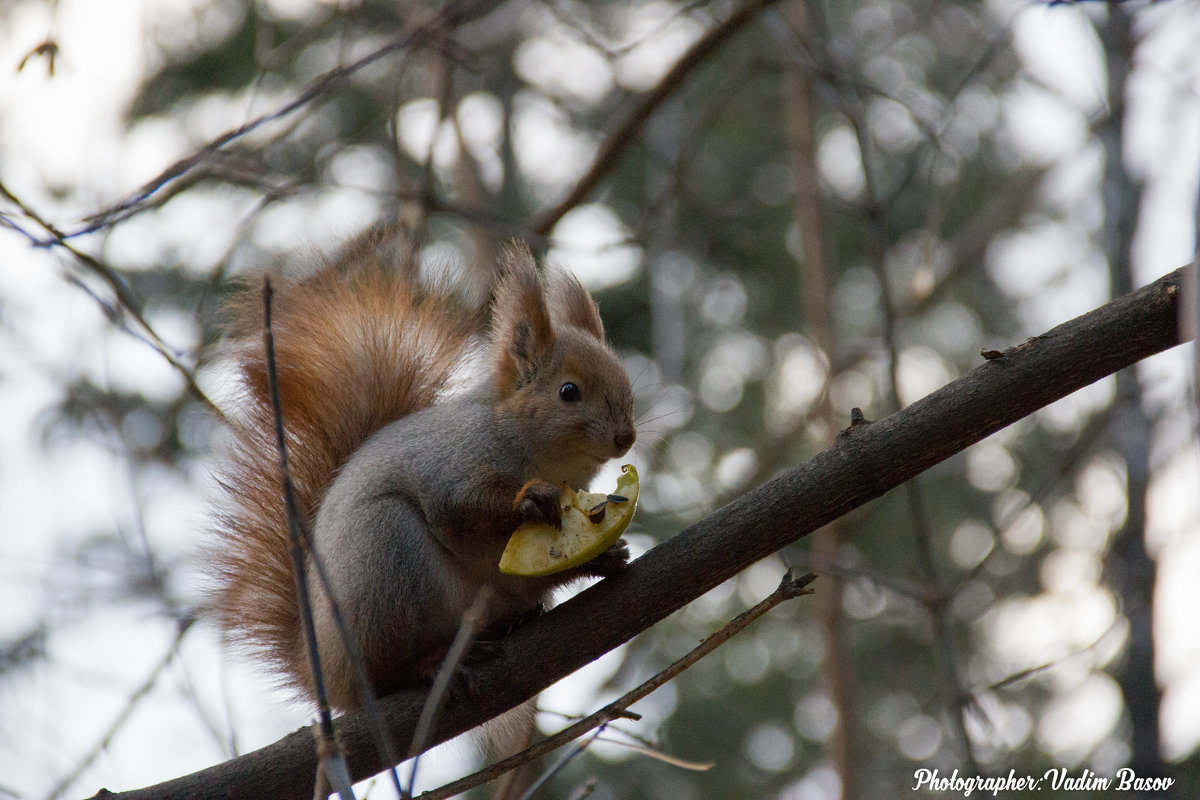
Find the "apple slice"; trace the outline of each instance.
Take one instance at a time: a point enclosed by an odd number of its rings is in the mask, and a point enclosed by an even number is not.
[[[639,488],[638,476],[633,464],[623,466],[612,494],[578,492],[565,485],[561,488],[562,526],[560,530],[543,523],[523,523],[511,536],[499,562],[500,571],[507,574],[527,576],[543,576],[566,570],[584,563],[603,553],[615,543],[627,528],[635,510]]]

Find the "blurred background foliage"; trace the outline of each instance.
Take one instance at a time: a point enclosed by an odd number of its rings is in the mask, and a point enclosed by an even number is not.
[[[1123,5],[1035,8],[1032,4],[791,0],[769,4],[685,73],[670,67],[742,6],[720,0],[467,2],[219,0],[163,12],[145,32],[148,71],[123,111],[130,138],[172,143],[142,190],[112,189],[65,233],[106,271],[85,265],[70,272],[118,327],[152,340],[111,289],[119,283],[198,385],[219,397],[221,300],[240,277],[279,263],[301,263],[380,223],[413,238],[427,262],[484,263],[505,238],[522,235],[595,286],[610,338],[626,360],[640,396],[639,466],[646,478],[635,548],[647,548],[745,489],[825,448],[855,406],[877,419],[979,365],[979,349],[1008,347],[1098,303],[1134,279],[1129,256],[1142,184],[1123,166],[1124,88],[1138,47],[1181,13]],[[626,646],[600,693],[629,688],[770,591],[788,564],[822,573],[817,596],[783,606],[646,702],[644,723],[621,725],[667,753],[716,766],[694,773],[612,747],[573,762],[548,792],[555,797],[594,777],[596,797],[906,797],[918,766],[970,774],[1040,774],[1055,766],[1107,776],[1123,765],[1178,778],[1185,797],[1200,791],[1195,730],[1163,750],[1149,602],[1158,576],[1145,548],[1145,498],[1155,473],[1192,445],[1185,388],[1146,398],[1133,375],[1105,382],[1015,425],[733,580]],[[45,445],[88,437],[118,456],[146,501],[166,472],[199,486],[219,425],[176,372],[153,377],[78,367],[64,371],[57,400],[40,420]],[[160,619],[184,618],[198,599],[186,574],[196,530],[161,533],[98,520],[61,558],[106,564],[104,586],[70,578],[81,610],[136,601]],[[1034,94],[1069,107],[1072,100],[1025,68],[1013,32],[1031,15],[1071,15],[1100,74],[1097,108],[1073,108],[1070,151],[1036,140],[1066,135],[1051,114],[1040,131],[1019,101]],[[670,88],[605,167],[595,188],[558,218],[548,215],[661,80]],[[0,680],[13,681],[46,651],[46,617],[0,642]],[[38,227],[10,201],[4,213],[29,231]]]

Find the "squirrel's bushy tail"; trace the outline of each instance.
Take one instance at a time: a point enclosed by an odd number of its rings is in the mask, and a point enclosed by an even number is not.
[[[431,405],[449,381],[481,326],[480,315],[447,291],[422,287],[396,270],[371,262],[328,266],[305,280],[277,285],[271,312],[278,379],[291,473],[301,511],[310,523],[335,473],[371,434],[398,418]],[[262,329],[262,293],[248,290],[234,305],[234,336],[229,349],[240,383],[227,465],[217,477],[224,495],[215,523],[216,534],[212,557],[216,578],[211,607],[222,629],[237,643],[276,666],[280,673],[302,690],[307,670],[295,596]]]

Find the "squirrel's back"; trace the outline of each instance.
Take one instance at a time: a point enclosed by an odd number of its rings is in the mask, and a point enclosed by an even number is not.
[[[280,399],[289,448],[289,464],[300,510],[311,523],[319,502],[339,468],[370,435],[396,419],[431,405],[453,376],[482,325],[481,314],[456,298],[448,288],[425,288],[398,269],[389,269],[360,250],[351,263],[329,265],[304,280],[277,283],[271,309]],[[212,554],[216,576],[211,607],[222,629],[237,643],[278,667],[278,673],[291,679],[304,673],[287,529],[262,334],[263,311],[260,291],[246,291],[233,306],[233,335],[228,351],[238,375],[240,393],[227,465],[218,478],[224,497],[215,525],[219,544]]]

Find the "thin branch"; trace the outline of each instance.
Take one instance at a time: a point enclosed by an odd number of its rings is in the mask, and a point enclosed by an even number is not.
[[[918,582],[894,576],[880,570],[868,568],[857,564],[846,563],[847,559],[833,560],[819,556],[807,556],[804,552],[790,556],[791,563],[827,575],[837,578],[845,582],[864,581],[879,590],[888,592],[903,600],[916,604],[926,603],[927,595],[926,587]]]
[[[319,750],[335,754],[333,764],[335,769],[342,770],[331,720],[315,634],[308,585],[305,576],[305,554],[309,555],[326,598],[348,660],[354,670],[360,696],[366,714],[372,725],[375,745],[379,753],[390,766],[398,763],[396,751],[378,710],[376,696],[366,672],[360,650],[339,602],[320,556],[312,546],[311,532],[297,502],[289,468],[285,432],[279,395],[271,310],[273,292],[269,277],[264,280],[263,298],[264,310],[264,345],[266,352],[268,387],[272,408],[291,546],[291,554],[301,620],[303,624],[321,725],[317,746]],[[404,796],[398,775],[393,767],[390,771],[394,787],[399,795]]]
[[[934,306],[957,282],[957,278],[963,273],[977,268],[987,249],[1000,233],[1017,227],[1038,195],[1042,184],[1050,173],[1049,168],[1037,167],[1016,178],[1008,180],[1001,190],[987,199],[970,220],[945,241],[947,254],[946,265],[934,279],[934,284],[918,294],[910,292],[904,298],[897,298],[898,313],[902,316],[915,316]],[[926,227],[930,236],[939,236],[938,225],[930,225]]]
[[[171,182],[206,162],[226,145],[265,125],[282,119],[305,107],[356,73],[393,54],[423,44],[430,33],[456,26],[489,9],[492,4],[478,0],[464,0],[449,5],[414,23],[390,41],[349,64],[339,66],[322,74],[295,98],[282,106],[226,131],[187,156],[176,161],[136,192],[119,202],[88,217],[84,226],[69,234],[68,238],[85,235],[125,219],[138,211],[143,204]]]
[[[49,240],[39,239],[12,221],[4,218],[5,226],[24,234],[37,247],[59,246],[66,250],[85,268],[99,277],[112,291],[118,305],[114,307],[104,302],[93,292],[72,276],[67,278],[82,288],[99,303],[106,316],[117,324],[121,323],[119,311],[123,311],[133,318],[144,333],[144,337],[127,328],[131,334],[145,341],[152,347],[181,375],[190,394],[204,405],[218,418],[224,420],[224,414],[214,402],[201,390],[191,369],[182,364],[165,342],[161,339],[145,317],[140,301],[122,277],[115,270],[96,258],[80,251],[67,242],[65,234],[27,205],[0,182],[0,195],[18,207],[21,213],[51,235]]]
[[[830,448],[705,517],[636,559],[621,573],[601,581],[495,643],[495,656],[474,666],[472,685],[451,690],[437,719],[431,741],[442,742],[528,700],[543,689],[623,643],[752,564],[1039,409],[1140,360],[1178,344],[1180,283],[1195,270],[1189,266],[1175,271],[1153,283],[1016,346],[886,419],[856,424],[841,434]],[[307,729],[264,748],[216,766],[145,789],[108,796],[107,800],[242,798],[310,796],[316,763]],[[365,713],[355,711],[340,718],[340,732],[354,779],[366,778],[386,766],[370,746],[372,724]],[[381,710],[398,744],[410,743],[424,698],[422,692],[402,691],[380,701]]]
[[[608,723],[604,722],[599,725],[593,734],[583,741],[574,746],[547,770],[540,775],[521,796],[519,800],[529,800],[539,789],[560,772],[573,760],[584,752],[593,742],[597,740],[606,728]]]
[[[1126,518],[1109,541],[1103,562],[1103,577],[1129,627],[1124,657],[1110,669],[1121,691],[1128,720],[1129,765],[1140,775],[1163,776],[1170,772],[1162,751],[1160,709],[1164,695],[1155,675],[1160,633],[1154,623],[1159,570],[1146,542],[1153,422],[1136,368],[1117,372],[1110,441],[1125,465]],[[1103,20],[1096,23],[1107,71],[1108,115],[1098,134],[1104,153],[1103,191],[1104,213],[1100,242],[1108,263],[1112,294],[1130,291],[1134,280],[1134,239],[1144,207],[1145,185],[1126,165],[1125,148],[1133,124],[1127,106],[1134,64],[1145,51],[1132,11],[1117,4],[1107,4]],[[1150,798],[1151,792],[1137,793],[1139,797]]]
[[[479,591],[471,604],[463,614],[458,630],[439,669],[419,716],[408,755],[412,760],[408,783],[410,792],[401,791],[401,798],[411,798],[410,790],[414,789],[420,755],[424,750],[438,710],[455,674],[462,662],[484,617],[491,594],[490,586],[485,585]]]
[[[1076,649],[1050,660],[1045,661],[1037,665],[1020,670],[996,681],[984,688],[988,691],[997,691],[1054,668],[1069,660],[1089,653],[1094,654],[1102,642],[1117,631],[1120,619],[1115,617],[1108,627],[1088,645],[1080,649]]]
[[[194,621],[191,617],[180,620],[175,637],[163,658],[154,667],[146,679],[132,694],[121,711],[72,771],[60,780],[47,796],[47,800],[55,800],[63,795],[75,782],[80,776],[111,743],[113,739],[128,720],[139,703],[155,686],[166,668],[177,656],[185,636]]]
[[[674,64],[653,89],[646,93],[602,143],[590,168],[577,182],[565,198],[538,217],[532,227],[539,234],[545,236],[564,215],[582,202],[608,173],[654,111],[681,86],[687,77],[725,42],[749,23],[764,9],[778,0],[751,0],[722,23],[709,30]]]
[[[272,325],[272,304],[273,290],[268,276],[262,290],[264,313],[263,337],[266,356],[268,390],[272,408],[290,543],[290,553],[298,607],[304,633],[319,721],[319,732],[315,732],[321,772],[325,778],[338,784],[336,788],[343,800],[355,800],[344,764],[344,757],[336,738],[317,644],[310,593],[306,578],[304,542],[308,539],[301,532],[302,518],[291,477],[278,383],[276,358]]]
[[[300,528],[303,541],[329,605],[331,614],[349,663],[354,671],[359,695],[364,711],[371,723],[374,745],[386,764],[390,766],[389,776],[398,796],[403,797],[404,793],[395,766],[399,761],[397,750],[379,710],[377,697],[365,669],[363,657],[356,638],[352,634],[351,627],[337,598],[323,560],[312,546],[311,533],[302,521]]]
[[[614,720],[622,718],[640,718],[626,711],[629,707],[676,677],[739,633],[764,614],[786,601],[813,592],[806,587],[818,577],[810,572],[798,578],[793,578],[789,569],[776,590],[754,606],[738,615],[720,629],[704,639],[698,646],[640,685],[604,707],[530,747],[471,775],[419,796],[418,800],[442,800],[487,782],[545,755],[594,729],[604,727]]]
[[[993,536],[1006,529],[1030,508],[1041,505],[1055,488],[1061,483],[1071,469],[1077,465],[1111,424],[1114,408],[1110,405],[1091,419],[1075,440],[1057,459],[1053,469],[1046,472],[1036,484],[1024,502],[1005,508],[1003,515],[996,520]],[[1002,549],[993,546],[982,559],[948,591],[949,596],[955,597],[970,583],[981,576],[991,561]],[[1016,578],[1010,575],[1010,581]]]
[[[681,110],[688,115],[678,127],[679,131],[672,145],[674,151],[670,163],[662,164],[663,170],[669,173],[658,187],[651,186],[652,194],[644,202],[641,211],[636,215],[639,221],[629,240],[634,243],[643,242],[671,226],[664,223],[664,210],[678,205],[681,198],[687,195],[687,180],[693,165],[723,115],[729,112],[732,99],[744,90],[752,62],[747,59],[747,63],[728,64],[724,74],[718,77],[705,93],[704,106],[698,113],[690,113],[686,106]],[[662,160],[659,154],[650,151],[649,158],[656,163]]]

